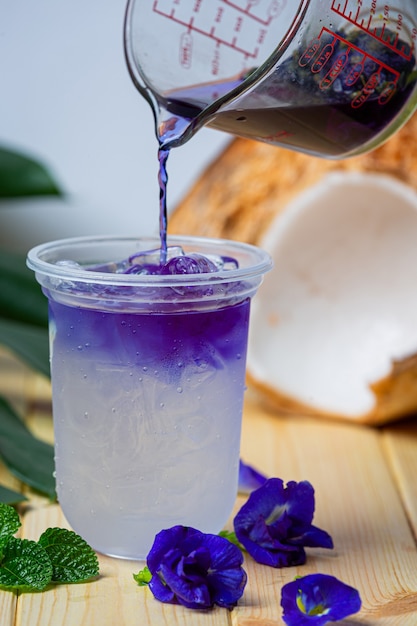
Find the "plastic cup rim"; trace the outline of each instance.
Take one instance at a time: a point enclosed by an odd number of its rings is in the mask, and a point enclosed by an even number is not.
[[[68,246],[84,245],[111,244],[116,242],[137,244],[141,242],[150,244],[142,250],[159,248],[159,238],[150,236],[139,237],[103,235],[104,236],[87,236],[64,238],[37,245],[30,249],[27,256],[27,266],[37,274],[41,274],[49,278],[86,283],[109,285],[144,286],[171,286],[192,285],[210,282],[212,284],[245,280],[261,276],[272,268],[272,260],[268,253],[255,245],[227,239],[176,235],[168,236],[167,245],[196,245],[213,246],[214,250],[206,250],[206,254],[219,254],[228,252],[231,257],[235,253],[246,253],[252,256],[254,262],[246,267],[242,267],[209,273],[177,275],[157,275],[121,274],[95,271],[71,266],[61,265],[46,260],[41,257]],[[202,250],[194,250],[203,254]],[[106,259],[110,261],[120,259]]]

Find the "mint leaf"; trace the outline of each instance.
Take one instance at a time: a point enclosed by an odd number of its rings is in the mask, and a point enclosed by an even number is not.
[[[5,545],[0,565],[0,586],[6,589],[19,589],[24,591],[33,590],[42,590],[51,582],[52,572],[52,566],[47,553],[37,542],[25,539],[19,539],[14,537],[10,537]]]
[[[147,586],[150,582],[152,578],[152,574],[147,566],[136,574],[133,574],[133,577],[139,586]]]
[[[5,545],[8,541],[17,531],[21,524],[18,513],[13,507],[3,503],[0,503],[0,557],[3,553],[3,549]]]
[[[48,528],[41,536],[38,543],[45,550],[49,557],[53,569],[52,578],[52,582],[57,583],[72,583],[81,582],[98,575],[99,571],[98,557],[86,541],[74,532],[63,528]]]

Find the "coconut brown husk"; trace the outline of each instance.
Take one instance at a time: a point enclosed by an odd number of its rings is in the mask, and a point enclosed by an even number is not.
[[[233,139],[223,152],[203,173],[170,216],[169,229],[170,234],[184,234],[232,239],[260,245],[271,224],[294,198],[332,172],[351,171],[382,173],[395,177],[417,190],[417,113],[408,122],[401,130],[382,146],[370,153],[342,161],[325,160],[262,143],[240,138]],[[358,417],[356,421],[366,424],[382,424],[417,411],[417,353],[401,361],[393,361],[391,373],[383,379],[372,384],[371,388],[375,396],[375,407],[372,412]],[[254,380],[249,370],[249,380],[262,398],[282,413],[298,413],[320,415],[316,410],[298,404],[295,398],[290,399],[259,381]],[[327,414],[323,417],[341,417]]]

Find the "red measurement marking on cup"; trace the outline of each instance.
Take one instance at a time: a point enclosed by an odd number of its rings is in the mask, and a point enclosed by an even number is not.
[[[280,10],[280,3],[276,0],[272,0],[267,10],[267,15],[263,17],[255,13],[253,9],[256,3],[252,2],[248,2],[244,0],[239,4],[238,2],[230,0],[220,0],[225,4],[243,13],[251,19],[260,23],[264,25],[269,25],[272,20],[279,14]]]
[[[347,52],[354,50],[362,55],[361,65],[363,66],[365,59],[372,60],[378,68],[383,68],[389,73],[393,75],[393,79],[398,80],[400,73],[379,59],[363,50],[341,36],[324,27],[321,31],[318,37],[313,40],[304,54],[300,58],[299,63],[302,67],[311,63],[315,69],[318,63],[320,71],[332,57],[332,54],[325,53],[329,50],[331,52],[334,46],[334,42],[337,40],[345,46]],[[324,39],[324,46],[319,45]],[[360,75],[358,71],[357,78]],[[352,77],[349,79],[352,81]]]
[[[190,50],[192,45],[191,38],[193,33],[206,37],[214,41],[217,47],[226,46],[245,56],[246,59],[250,58],[255,59],[264,40],[267,32],[267,28],[275,17],[279,14],[280,4],[283,0],[271,0],[270,4],[260,13],[256,12],[256,2],[249,0],[196,0],[191,7],[181,5],[181,0],[154,0],[153,11],[162,17],[166,18],[185,28],[188,36],[185,40],[187,45],[184,54]],[[187,55],[186,64],[190,60]]]
[[[404,24],[405,20],[405,16],[386,4],[380,6],[379,0],[373,0],[370,6],[364,14],[363,9],[363,4],[361,0],[333,0],[331,9],[335,13],[341,16],[349,22],[370,35],[372,37],[402,57],[408,60],[412,58],[417,37],[417,28],[414,27],[410,28]],[[408,44],[404,40],[410,30],[412,41]]]
[[[330,89],[346,66],[349,56],[352,52],[362,55],[344,80],[347,87],[357,84],[360,89],[352,103],[353,108],[358,108],[364,104],[375,91],[378,85],[381,72],[384,68],[385,78],[390,77],[378,100],[380,104],[386,104],[395,93],[400,75],[398,71],[389,66],[372,55],[359,48],[339,35],[334,33],[327,28],[323,28],[318,37],[312,40],[299,60],[299,65],[305,68],[309,66],[312,73],[318,75],[322,72],[322,77],[319,83],[319,89],[324,90]],[[365,62],[371,60],[375,66],[375,71],[365,84],[361,86],[360,80]],[[337,57],[333,53],[336,41],[339,41]]]

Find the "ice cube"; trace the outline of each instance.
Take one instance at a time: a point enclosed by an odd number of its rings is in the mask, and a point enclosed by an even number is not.
[[[139,252],[131,256],[127,261],[128,268],[123,271],[127,274],[147,274],[156,275],[161,274],[161,250],[160,248]],[[180,257],[185,254],[180,246],[168,246],[166,253],[166,258],[169,259]]]
[[[238,269],[239,265],[237,260],[232,257],[217,255],[205,255],[216,267],[216,271],[226,270],[228,271]]]
[[[172,274],[176,275],[183,274],[194,274],[209,273],[217,271],[217,267],[211,260],[204,256],[196,253],[192,253],[187,255],[171,258],[161,269],[161,274]]]
[[[82,266],[78,263],[77,262],[70,259],[61,259],[63,260],[58,260],[55,265],[62,267],[66,267],[70,269],[82,269]]]

